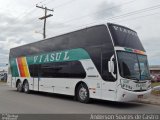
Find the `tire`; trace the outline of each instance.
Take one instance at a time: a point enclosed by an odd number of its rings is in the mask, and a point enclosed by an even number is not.
[[[23,90],[22,84],[19,80],[17,87],[17,91],[19,92],[22,92]]]
[[[23,85],[23,90],[25,93],[29,93],[30,92],[29,88],[29,84],[26,80]]]
[[[86,84],[83,83],[79,85],[77,89],[77,93],[76,91],[77,95],[77,100],[82,103],[89,103],[90,98],[89,97],[89,92],[88,88]]]

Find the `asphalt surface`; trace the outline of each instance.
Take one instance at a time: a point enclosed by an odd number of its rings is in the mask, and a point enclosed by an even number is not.
[[[115,114],[122,113],[126,114],[132,113],[130,114],[150,113],[156,113],[160,114],[160,106],[156,105],[152,105],[139,103],[125,103],[111,102],[107,101],[95,100],[91,103],[89,104],[85,104],[77,102],[78,101],[73,100],[73,97],[61,95],[49,94],[43,93],[33,92],[30,94],[20,93],[16,91],[16,89],[10,87],[5,85],[0,84],[0,113],[13,113],[17,114],[21,113],[28,114],[86,114],[101,113],[108,114],[117,113]]]

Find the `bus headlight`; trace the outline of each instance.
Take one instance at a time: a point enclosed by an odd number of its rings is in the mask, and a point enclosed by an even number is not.
[[[147,90],[151,89],[151,85],[149,85],[147,89]]]
[[[149,81],[148,84],[149,84],[147,88],[147,90],[148,90],[152,88],[151,85],[151,81]]]
[[[123,84],[121,85],[123,89],[130,90],[134,89],[132,87],[132,86],[125,84]]]
[[[132,90],[134,88],[128,83],[130,83],[129,80],[123,79],[121,79],[121,87],[124,89],[128,90]]]

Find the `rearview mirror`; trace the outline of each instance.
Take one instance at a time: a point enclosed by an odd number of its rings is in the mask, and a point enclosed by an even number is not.
[[[114,72],[114,62],[112,61],[108,61],[108,69],[110,73]]]
[[[114,74],[115,68],[115,64],[114,59],[115,61],[114,56],[115,55],[113,55],[110,60],[109,62],[108,60],[108,70],[112,75],[115,79],[116,78],[116,74]]]

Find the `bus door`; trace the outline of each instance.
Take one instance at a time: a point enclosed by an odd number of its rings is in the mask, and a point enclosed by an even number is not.
[[[40,65],[36,64],[34,64],[33,66],[32,64],[33,71],[33,75],[32,73],[33,79],[33,90],[38,91],[39,91],[39,87],[40,75]]]
[[[53,63],[46,63],[48,64],[43,64],[41,65],[39,71],[40,69],[39,76],[39,81],[38,79],[39,83],[39,91],[49,92],[53,92],[54,90],[54,88],[53,81],[54,83],[53,78],[53,73],[54,75],[53,68]]]
[[[102,87],[101,86],[102,83],[100,75],[101,71],[101,59],[102,57],[101,52],[102,54],[101,46],[91,46],[93,47],[88,47],[87,50],[89,52],[91,59],[92,60],[87,60],[89,59],[81,61],[83,63],[86,70],[88,79],[92,79],[89,81],[92,83],[90,83],[93,88],[95,87],[96,89],[96,93],[94,93],[94,97],[97,98],[101,98],[102,95],[101,92]]]
[[[117,80],[116,82],[117,76],[117,67],[115,58],[113,54],[113,52],[107,51],[106,52],[102,54],[102,80],[103,78],[102,85],[102,99],[111,100],[113,100],[114,101],[116,97],[116,90]]]

